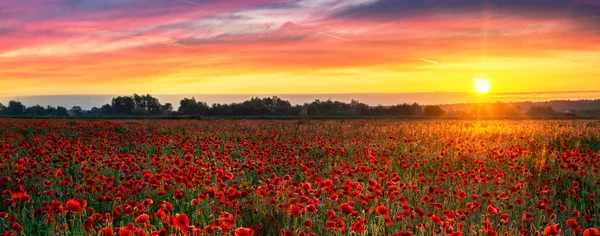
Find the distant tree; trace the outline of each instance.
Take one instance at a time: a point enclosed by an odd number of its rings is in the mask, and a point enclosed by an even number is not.
[[[554,116],[557,114],[556,112],[552,107],[548,106],[532,106],[527,113],[527,115],[532,116]]]
[[[34,105],[36,106],[32,106],[25,109],[25,115],[32,116],[43,116],[47,115],[47,112],[45,108],[39,105]]]
[[[90,113],[92,113],[94,115],[99,115],[101,114],[100,110],[101,109],[97,107],[93,107],[90,109]]]
[[[12,100],[13,101],[9,101],[8,107],[5,109],[4,109],[7,115],[11,115],[16,116],[23,115],[25,111],[26,107],[21,102]]]
[[[139,107],[138,108],[134,108],[132,111],[132,115],[135,116],[146,116],[150,115],[150,114],[147,109]]]
[[[106,104],[102,106],[101,106],[99,110],[100,113],[104,115],[109,115],[113,113],[113,109],[111,105],[110,104]]]
[[[4,113],[7,108],[6,106],[1,103],[0,104],[0,115],[4,115]]]
[[[178,113],[182,115],[206,115],[210,108],[208,106],[205,102],[197,101],[193,96],[191,99],[187,98],[182,99],[180,102],[180,106],[178,110]]]
[[[350,106],[354,115],[365,116],[369,115],[370,114],[370,110],[368,105],[360,102],[357,100],[352,99],[350,103]]]
[[[48,105],[45,110],[46,110],[46,114],[50,116],[56,116],[56,108]]]
[[[142,96],[142,99],[144,107],[140,107],[138,108],[146,109],[148,113],[148,114],[155,115],[163,114],[164,113],[160,101],[156,98],[152,96],[149,94]]]
[[[173,111],[173,107],[171,103],[164,103],[166,104],[162,105],[162,108],[161,108],[163,112],[169,113],[169,112]]]
[[[444,116],[445,112],[440,106],[434,105],[427,105],[429,106],[425,106],[423,110],[425,116],[436,117]]]
[[[83,109],[79,106],[73,106],[70,110],[71,113],[75,116],[81,116],[83,112]]]
[[[59,106],[56,109],[56,116],[63,117],[69,116],[68,110],[65,107]]]
[[[424,108],[422,106],[415,102],[416,103],[411,104],[411,113],[415,116],[423,116],[424,114]],[[440,109],[442,108],[438,106]],[[443,109],[442,110],[443,112]]]
[[[129,96],[120,96],[115,98],[114,99],[113,97],[111,107],[112,105],[112,111],[117,114],[131,115],[133,110],[136,106],[135,102],[133,98]]]
[[[147,105],[145,100],[144,97],[134,93],[132,97],[133,97],[134,104],[134,108],[141,108],[146,109]]]
[[[423,114],[423,109],[419,104],[415,103],[411,104],[405,103],[404,104],[400,104],[392,106],[386,109],[381,110],[380,108],[379,112],[381,113],[381,111],[384,115],[399,116],[422,116]]]

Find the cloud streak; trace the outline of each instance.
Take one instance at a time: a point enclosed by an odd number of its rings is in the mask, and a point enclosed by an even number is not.
[[[423,58],[418,58],[419,60],[429,63],[438,65],[436,64],[439,64],[439,62],[434,61]]]

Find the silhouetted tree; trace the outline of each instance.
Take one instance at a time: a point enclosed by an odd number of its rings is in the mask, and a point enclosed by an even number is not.
[[[134,93],[132,97],[133,97],[134,104],[134,108],[141,108],[146,109],[147,107],[146,100],[145,102],[144,96],[139,96],[139,95]]]
[[[34,105],[36,106],[32,106],[25,109],[25,115],[30,116],[43,116],[47,115],[47,112],[45,108],[39,105]]]
[[[360,116],[366,116],[370,114],[370,110],[368,105],[360,102],[357,100],[352,99],[350,103],[350,106],[352,110],[352,114],[353,113]]]
[[[173,105],[170,103],[165,103],[162,107],[163,111],[169,112],[173,111]]]
[[[141,108],[134,108],[132,111],[132,115],[137,116],[147,116],[151,114],[146,109],[142,108]]]
[[[21,102],[12,100],[13,101],[9,101],[8,107],[5,109],[4,109],[6,114],[9,115],[17,116],[22,115],[24,114],[26,107]]]
[[[0,115],[4,115],[4,113],[7,107],[1,103],[0,104]]]
[[[96,107],[92,107],[89,112],[92,115],[102,115],[100,111],[100,108]]]
[[[204,102],[198,101],[193,97],[191,99],[187,98],[182,99],[180,102],[180,106],[178,110],[178,113],[182,115],[205,115],[209,110],[209,109],[208,105]]]
[[[45,110],[46,110],[46,115],[53,116],[57,115],[56,114],[56,108],[49,105],[48,105]]]
[[[427,105],[429,106],[425,106],[423,110],[424,110],[424,114],[425,116],[436,117],[444,116],[445,112],[440,106],[434,105]]]
[[[73,106],[70,110],[71,113],[75,116],[79,116],[83,114],[83,109],[79,106]]]
[[[117,97],[112,99],[112,111],[117,114],[121,114],[130,115],[132,114],[132,111],[136,106],[135,102],[133,98],[129,96],[119,96]]]
[[[138,107],[140,108],[144,108],[147,110],[148,114],[155,115],[163,114],[164,112],[162,108],[162,106],[160,102],[157,98],[155,98],[149,94],[142,96],[143,103],[145,107]]]
[[[556,112],[552,107],[548,106],[532,106],[527,113],[527,115],[532,116],[555,116],[556,114]]]
[[[105,115],[109,115],[113,113],[113,109],[111,105],[110,104],[106,104],[102,106],[101,106],[99,110],[100,113]]]
[[[69,116],[68,110],[65,107],[59,106],[56,109],[56,116],[63,117]]]
[[[383,109],[379,108],[378,112],[385,114],[383,115],[402,116],[422,116],[423,114],[423,109],[419,104],[415,103],[411,104],[405,103],[404,104],[400,104],[391,106],[387,109]]]

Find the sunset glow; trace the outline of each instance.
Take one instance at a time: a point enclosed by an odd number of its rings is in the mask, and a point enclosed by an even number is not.
[[[600,89],[600,71],[597,66],[600,56],[600,24],[596,15],[600,2],[583,0],[519,1],[466,1],[326,0],[277,0],[225,1],[159,0],[155,1],[119,0],[32,0],[25,4],[19,0],[9,0],[0,2],[0,70],[1,96],[81,94],[129,94],[134,92],[157,94],[277,94],[442,92],[472,92],[472,82],[468,78],[475,78],[483,74],[494,79],[494,92],[503,93],[546,91],[584,91]]]

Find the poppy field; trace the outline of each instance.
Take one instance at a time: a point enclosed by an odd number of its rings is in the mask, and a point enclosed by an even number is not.
[[[600,121],[439,121],[261,121],[185,121],[167,120],[113,121],[26,120],[0,119],[0,234],[5,235],[300,235],[574,235],[598,236],[600,224]]]

